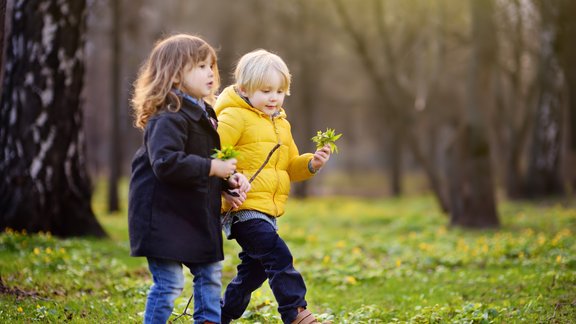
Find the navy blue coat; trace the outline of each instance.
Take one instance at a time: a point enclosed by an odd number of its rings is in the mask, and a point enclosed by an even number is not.
[[[182,108],[177,112],[164,111],[149,119],[144,131],[144,142],[133,157],[129,194],[128,215],[131,255],[169,259],[185,263],[205,263],[223,260],[222,234],[220,220],[221,194],[224,184],[222,179],[209,175],[211,161],[210,156],[215,148],[220,148],[219,136],[202,108],[186,100],[182,100]],[[215,119],[216,117],[212,108],[206,104],[206,111]]]

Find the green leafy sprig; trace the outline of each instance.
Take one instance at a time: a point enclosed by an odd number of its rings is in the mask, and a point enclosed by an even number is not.
[[[210,156],[213,158],[223,160],[230,160],[228,159],[236,158],[239,154],[240,153],[233,148],[235,147],[229,146],[224,146],[220,149],[214,149],[215,153]]]
[[[335,134],[335,130],[333,129],[327,128],[325,132],[319,131],[318,130],[317,135],[311,138],[314,143],[316,144],[316,148],[319,149],[326,145],[327,143],[330,147],[332,152],[337,153],[338,153],[338,148],[335,143],[342,135],[343,134]]]

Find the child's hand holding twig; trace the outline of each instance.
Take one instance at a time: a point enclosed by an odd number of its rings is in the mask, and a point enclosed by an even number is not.
[[[251,187],[251,185],[249,181],[244,174],[240,173],[234,173],[228,180],[228,184],[230,188],[236,189],[240,192],[245,193],[249,191]]]
[[[246,192],[243,192],[238,189],[233,189],[235,190],[228,190],[223,192],[223,195],[225,199],[230,205],[232,209],[235,209],[241,206],[246,199],[246,196],[247,198]]]

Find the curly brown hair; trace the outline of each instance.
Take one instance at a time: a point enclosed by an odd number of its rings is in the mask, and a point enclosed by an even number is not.
[[[183,75],[187,67],[192,67],[209,57],[212,59],[214,72],[214,84],[211,97],[215,96],[220,80],[218,70],[216,53],[212,46],[199,37],[185,34],[179,34],[168,37],[157,42],[151,52],[149,57],[142,66],[134,83],[134,92],[131,102],[137,128],[143,129],[151,117],[166,107],[172,111],[179,111],[181,104],[180,99],[170,90],[173,88],[180,89],[181,85],[178,81],[183,79]],[[205,98],[209,101],[214,98]]]

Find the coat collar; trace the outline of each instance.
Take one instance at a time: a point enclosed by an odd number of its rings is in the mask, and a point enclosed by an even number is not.
[[[205,112],[201,107],[196,104],[193,103],[186,100],[182,100],[181,110],[185,115],[189,116],[192,120],[197,121],[199,121],[205,113]]]
[[[187,116],[195,122],[197,122],[201,124],[210,131],[217,135],[216,129],[217,123],[216,115],[213,109],[209,104],[205,103],[205,110],[195,103],[187,100],[182,100],[182,105],[180,110],[183,114]]]

